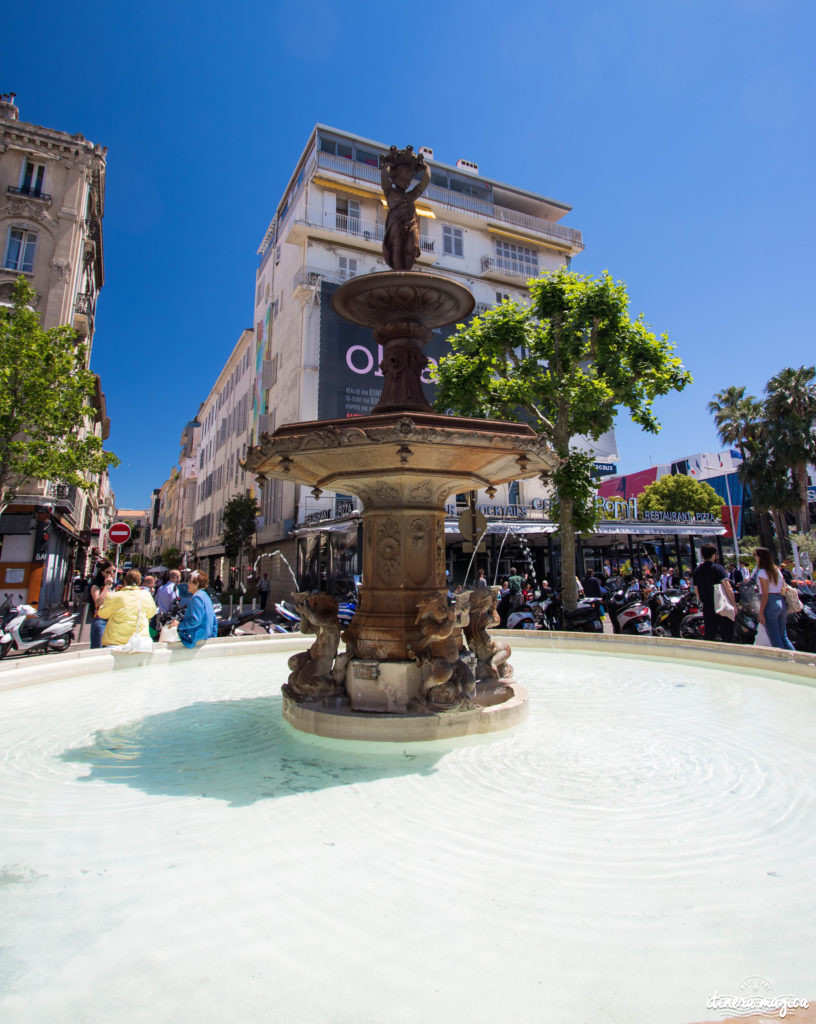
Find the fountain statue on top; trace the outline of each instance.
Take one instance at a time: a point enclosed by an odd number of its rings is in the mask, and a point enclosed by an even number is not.
[[[493,487],[532,475],[549,475],[560,463],[552,450],[528,425],[436,414],[423,392],[421,376],[429,361],[422,351],[435,328],[466,319],[475,303],[468,289],[449,277],[411,269],[420,252],[415,199],[427,188],[431,171],[411,147],[392,148],[380,158],[383,187],[388,210],[383,251],[390,269],[352,278],[335,291],[331,305],[341,318],[370,328],[382,351],[383,390],[371,414],[349,419],[287,424],[262,437],[247,453],[245,467],[262,477],[276,477],[309,487],[317,498],[325,489],[358,495],[362,505],[363,579],[357,612],[342,637],[347,649],[340,653],[328,603],[310,608],[317,640],[312,650],[289,659],[292,673],[284,690],[284,716],[296,728],[329,736],[359,739],[412,740],[490,731],[510,726],[526,714],[526,694],[510,675],[507,644],[491,640],[484,631],[494,620],[495,594],[485,607],[465,595],[449,605],[446,580],[445,503],[451,494]]]
[[[381,182],[388,208],[383,245],[383,255],[388,266],[397,271],[410,271],[420,254],[420,232],[414,200],[425,191],[430,181],[430,169],[419,155],[415,154],[411,145],[400,151],[393,145],[386,154],[380,156]],[[420,176],[420,181],[415,187],[409,190],[410,185],[416,176]]]

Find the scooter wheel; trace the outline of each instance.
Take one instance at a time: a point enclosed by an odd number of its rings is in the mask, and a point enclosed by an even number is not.
[[[12,641],[9,641],[5,643],[0,643],[0,660],[2,660],[8,653],[12,646]]]

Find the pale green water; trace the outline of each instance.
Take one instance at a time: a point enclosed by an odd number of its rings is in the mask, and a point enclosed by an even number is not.
[[[254,655],[33,686],[0,694],[0,1020],[5,1024],[256,1021],[319,1022],[679,1022],[717,1018],[705,1005],[712,993],[732,993],[746,976],[762,975],[781,993],[815,998],[816,689],[679,664],[520,651],[511,658],[533,702],[529,725],[500,739],[445,751],[335,749],[303,742],[281,723],[277,656]]]

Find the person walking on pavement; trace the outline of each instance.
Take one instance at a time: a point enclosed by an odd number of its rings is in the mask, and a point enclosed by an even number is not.
[[[484,568],[478,570],[477,578],[474,585],[474,589],[483,589],[488,587],[488,583],[486,577]]]
[[[724,567],[716,564],[717,548],[710,544],[702,544],[701,549],[703,560],[693,572],[692,577],[698,598],[702,605],[704,620],[704,640],[715,640],[719,638],[724,642],[732,642],[734,625],[733,621],[716,613],[714,601],[714,588],[719,585],[732,605],[736,603],[728,575]]]
[[[582,582],[583,590],[586,597],[593,598],[602,598],[603,596],[601,585],[599,581],[594,575],[594,571],[591,568],[586,570],[586,574]]]
[[[268,577],[268,573],[264,572],[258,583],[258,595],[260,608],[262,612],[265,612],[271,588],[271,584]]]
[[[786,584],[782,571],[774,562],[773,557],[769,549],[761,547],[754,550],[758,567],[756,578],[760,591],[759,622],[765,626],[772,646],[779,649],[796,650],[786,634],[787,604],[784,595]]]

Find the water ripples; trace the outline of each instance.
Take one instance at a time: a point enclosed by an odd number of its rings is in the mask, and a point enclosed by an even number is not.
[[[282,722],[276,660],[261,655],[166,669],[160,676],[141,669],[4,693],[0,726],[0,829],[3,835],[0,889],[30,924],[30,949],[21,938],[21,958],[43,956],[58,972],[101,919],[114,921],[126,949],[136,916],[169,933],[192,960],[207,962],[227,987],[237,975],[252,992],[250,965],[271,954],[253,925],[257,913],[280,922],[288,939],[274,978],[285,987],[320,934],[338,950],[329,974],[337,991],[346,991],[352,946],[405,959],[406,971],[421,971],[426,953],[406,938],[423,932],[448,949],[468,933],[468,959],[477,971],[496,955],[497,938],[549,951],[513,977],[520,999],[558,967],[564,978],[584,979],[575,963],[603,943],[604,958],[620,970],[615,944],[640,966],[624,968],[643,982],[666,951],[673,949],[686,970],[718,963],[729,926],[747,931],[757,948],[746,974],[773,960],[773,935],[786,928],[789,964],[807,960],[806,908],[814,909],[810,869],[814,854],[816,690],[699,666],[520,651],[512,659],[531,696],[531,721],[511,734],[454,749],[380,750],[305,743]],[[58,892],[74,913],[37,918],[45,887]],[[223,954],[223,935],[232,933],[236,945],[256,953]],[[503,1008],[515,1006],[516,991],[503,993]],[[464,975],[462,996],[478,982]]]

